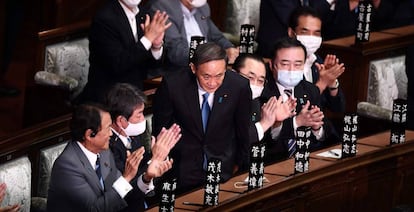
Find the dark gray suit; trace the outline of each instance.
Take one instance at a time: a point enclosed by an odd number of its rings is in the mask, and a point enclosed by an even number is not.
[[[127,206],[125,200],[112,188],[112,184],[122,175],[116,167],[112,154],[109,149],[100,153],[101,171],[105,186],[105,190],[102,189],[96,173],[94,169],[91,165],[86,156],[77,143],[72,141],[66,147],[60,156],[56,160],[53,167],[49,187],[47,207],[47,211],[108,211],[118,211]]]
[[[165,44],[167,57],[169,62],[176,67],[178,66],[183,67],[188,66],[189,48],[184,23],[183,12],[182,12],[180,0],[156,0],[148,2],[151,4],[151,11],[153,12],[157,10],[164,11],[169,15],[169,20],[172,24],[172,26],[168,28],[165,34]],[[207,4],[197,9],[194,15],[202,33],[208,42],[213,42],[219,45],[223,48],[226,49],[233,46],[231,42],[226,39],[210,18],[210,8],[207,2]]]

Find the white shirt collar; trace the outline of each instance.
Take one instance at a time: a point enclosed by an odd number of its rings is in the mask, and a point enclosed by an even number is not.
[[[313,54],[306,58],[306,60],[304,66],[304,76],[307,81],[313,83],[312,68],[314,62],[315,62],[317,58],[315,54]]]
[[[291,89],[292,91],[292,95],[294,98],[294,87],[289,87],[291,88],[285,87],[277,82],[276,83],[277,87],[281,96],[282,96],[284,102],[285,101],[289,98],[288,97],[285,93],[284,90],[287,89]]]
[[[122,135],[115,130],[111,127],[112,132],[116,134],[122,142],[127,149],[131,149],[132,147],[131,148],[131,143],[128,141],[128,137],[126,137]],[[130,137],[129,139],[131,139]]]
[[[204,95],[207,91],[204,90],[200,85],[198,81],[198,79],[195,81],[197,81],[198,91],[200,105],[200,109],[202,107],[203,97],[203,93]],[[211,93],[210,94],[209,92],[208,101],[210,108],[212,108],[214,100],[214,96],[215,92]]]
[[[134,10],[132,11],[127,7],[119,0],[119,2],[124,11],[128,18],[129,19],[135,18],[135,16],[139,13],[139,9],[138,6],[132,9]]]
[[[196,12],[197,8],[193,8],[191,11],[180,2],[181,9],[183,13],[183,16],[188,19],[189,18],[193,16],[194,16],[195,12]]]
[[[81,142],[77,141],[77,143],[80,147],[82,151],[86,156],[88,160],[93,168],[93,169],[97,168],[94,166],[96,166],[97,154],[94,153],[87,149]]]

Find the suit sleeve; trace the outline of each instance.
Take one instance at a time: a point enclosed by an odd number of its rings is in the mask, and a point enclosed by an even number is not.
[[[153,104],[153,128],[152,126],[153,132],[151,133],[155,136],[158,135],[162,128],[163,127],[169,128],[173,123],[173,105],[172,100],[170,96],[168,84],[166,78],[164,77],[159,88],[157,90],[154,97]]]
[[[172,24],[165,32],[165,39],[166,54],[169,61],[171,63],[178,66],[187,66],[189,62],[188,60],[189,54],[189,48],[187,40],[186,35],[182,35],[179,27],[182,20],[176,18],[177,16],[173,15],[178,11],[172,11],[172,5],[163,5],[163,1],[154,1],[151,5],[150,12],[154,14],[156,10],[165,11],[170,16],[169,20]],[[182,18],[182,15],[178,17]],[[181,10],[177,12],[181,12]]]
[[[335,96],[331,96],[330,93],[329,88],[325,89],[321,96],[321,105],[322,109],[325,109],[326,108],[333,112],[344,112],[345,110],[345,97],[343,92],[341,88],[337,88],[339,89],[337,95]]]
[[[251,94],[251,90],[247,84],[240,90],[240,96],[237,109],[235,113],[236,118],[235,122],[236,126],[238,142],[239,142],[237,148],[238,152],[236,155],[236,159],[238,166],[242,168],[248,166],[249,151],[251,144],[258,141],[257,132],[253,123],[251,120],[251,101],[252,103]]]
[[[232,47],[233,47],[233,45],[228,39],[224,37],[223,33],[220,31],[212,20],[210,16],[210,8],[208,3],[204,9],[203,13],[205,13],[207,14],[203,14],[207,22],[208,28],[208,36],[207,36],[209,41],[212,41],[220,46],[225,49]]]

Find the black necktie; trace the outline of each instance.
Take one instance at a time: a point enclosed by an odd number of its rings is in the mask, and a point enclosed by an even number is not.
[[[98,153],[97,157],[95,169],[95,171],[97,175],[101,185],[102,189],[104,189],[103,177],[102,177],[100,165],[100,157]]]

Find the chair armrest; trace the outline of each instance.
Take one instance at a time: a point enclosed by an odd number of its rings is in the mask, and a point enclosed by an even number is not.
[[[362,115],[367,117],[379,119],[384,120],[391,121],[392,117],[392,111],[388,109],[384,108],[368,102],[359,102],[357,105],[357,113],[360,115]]]
[[[39,84],[49,85],[62,87],[71,91],[78,87],[78,81],[75,79],[71,77],[67,76],[61,76],[50,72],[44,71],[38,71],[35,75],[35,82]]]

